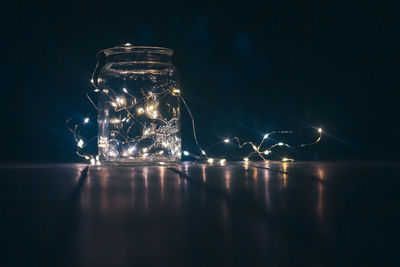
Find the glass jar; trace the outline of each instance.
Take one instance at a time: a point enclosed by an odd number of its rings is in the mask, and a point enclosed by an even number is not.
[[[98,62],[92,78],[95,91],[99,93],[98,104],[98,154],[100,162],[107,164],[164,164],[178,162],[181,157],[180,112],[180,87],[177,70],[171,61],[174,50],[158,47],[132,46],[128,44],[100,51],[97,56]]]

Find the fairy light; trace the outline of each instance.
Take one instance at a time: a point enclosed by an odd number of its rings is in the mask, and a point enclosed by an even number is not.
[[[111,120],[110,118],[110,123],[113,124],[118,124],[122,121],[120,119],[116,118],[112,118]]]
[[[172,95],[176,96],[180,94],[180,90],[175,88],[173,89],[172,90]]]
[[[144,109],[142,107],[138,107],[140,108],[136,108],[138,109],[136,110],[138,114],[143,114],[144,113]]]
[[[149,156],[148,151],[153,151],[154,145],[141,149],[141,151],[136,151],[136,144],[142,140],[149,138],[155,141],[158,139],[156,129],[142,123],[137,119],[142,116],[158,121],[168,125],[169,121],[164,119],[158,109],[160,99],[169,95],[178,97],[186,108],[192,123],[192,132],[196,145],[200,152],[200,155],[186,151],[182,152],[184,156],[190,156],[197,160],[205,160],[210,164],[216,161],[222,165],[226,163],[226,159],[218,157],[209,157],[209,149],[220,144],[236,143],[237,147],[242,150],[247,147],[252,149],[243,159],[246,163],[250,161],[250,158],[259,157],[264,160],[273,153],[274,148],[278,146],[284,146],[288,149],[292,149],[296,147],[304,147],[318,143],[321,139],[323,131],[322,128],[316,128],[319,135],[317,139],[310,143],[306,143],[298,146],[293,146],[283,142],[273,142],[274,139],[268,138],[274,134],[292,134],[292,131],[274,131],[265,133],[259,143],[248,141],[242,143],[238,137],[226,138],[216,142],[205,149],[200,145],[197,137],[194,117],[187,103],[183,97],[179,88],[166,89],[158,93],[150,91],[143,93],[143,98],[137,98],[129,93],[128,88],[124,87],[122,89],[123,94],[119,95],[111,89],[102,89],[102,91],[109,99],[109,104],[113,109],[114,114],[118,114],[115,112],[123,112],[108,121],[104,120],[102,123],[109,123],[114,125],[114,129],[110,134],[110,139],[102,136],[98,138],[98,148],[104,151],[109,151],[110,155],[114,157],[127,152],[131,155],[138,152],[138,156],[145,157]],[[85,144],[79,133],[79,127],[89,123],[91,118],[87,117],[81,123],[69,128],[68,119],[67,124],[69,129],[74,135],[78,149],[77,154],[90,161],[91,165],[100,163],[99,156],[94,157],[81,152],[91,141],[97,139],[94,137]],[[121,123],[128,124],[128,134],[133,125],[139,125],[143,126],[142,136],[137,136],[135,140],[118,130],[122,128]],[[162,147],[171,151],[174,155],[181,156],[180,147],[171,144],[172,143],[161,140],[157,143]],[[122,144],[129,144],[128,148],[120,152],[109,145],[111,141],[116,141]],[[93,75],[90,81],[95,88],[93,92],[97,93],[101,91],[96,86]],[[283,157],[281,162],[294,161],[291,158]],[[87,97],[94,107],[97,109],[88,92]],[[161,150],[155,153],[163,155],[165,151]],[[266,148],[265,142],[273,144]],[[132,46],[129,42],[123,46]],[[180,139],[175,142],[180,144]],[[101,82],[99,77],[97,82]]]
[[[78,147],[82,148],[84,143],[82,139],[80,139],[77,144]]]

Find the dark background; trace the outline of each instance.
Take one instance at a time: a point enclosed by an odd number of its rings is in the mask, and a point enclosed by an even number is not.
[[[84,94],[91,89],[90,78],[96,63],[96,53],[100,50],[128,42],[138,45],[162,46],[175,49],[174,62],[181,74],[184,95],[190,104],[198,124],[200,142],[206,146],[222,138],[238,135],[245,140],[259,140],[266,131],[292,129],[297,130],[297,135],[284,140],[295,144],[315,139],[315,127],[321,127],[327,132],[320,144],[294,153],[297,158],[319,160],[374,159],[399,159],[399,142],[397,80],[393,74],[398,71],[393,52],[397,47],[399,36],[391,31],[393,24],[388,13],[395,12],[389,4],[369,8],[359,2],[331,3],[324,1],[284,1],[196,2],[175,3],[168,1],[131,1],[124,3],[113,1],[79,2],[41,1],[15,1],[2,6],[2,47],[0,115],[1,123],[1,161],[76,161],[75,144],[64,123],[68,116],[78,120],[95,113]],[[183,113],[183,148],[194,151],[188,114]],[[228,153],[222,148],[218,148],[220,153]]]

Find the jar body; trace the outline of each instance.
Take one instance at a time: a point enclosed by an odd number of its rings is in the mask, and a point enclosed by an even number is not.
[[[107,164],[163,164],[180,161],[181,155],[180,112],[180,87],[176,68],[172,65],[169,59],[172,53],[168,54],[162,48],[130,47],[123,49],[116,54],[106,50],[99,61],[97,69],[94,76],[96,89],[99,93],[98,104],[98,155],[101,162]]]

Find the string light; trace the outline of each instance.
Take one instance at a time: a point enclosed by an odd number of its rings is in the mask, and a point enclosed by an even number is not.
[[[80,139],[77,144],[78,147],[82,148],[84,143],[82,139]]]
[[[159,93],[149,92],[142,98],[137,99],[129,93],[128,89],[124,87],[121,91],[126,95],[118,95],[113,91],[109,95],[109,89],[103,89],[102,92],[108,95],[110,99],[109,104],[114,108],[116,112],[125,111],[124,117],[115,117],[110,119],[109,123],[117,126],[123,123],[130,123],[131,118],[135,122],[141,123],[135,116],[144,116],[163,122],[168,127],[171,122],[164,119],[158,111],[159,102],[161,98],[170,95],[179,97],[189,114],[192,124],[192,131],[195,142],[201,154],[190,153],[187,151],[183,151],[184,156],[191,156],[197,160],[205,160],[211,164],[216,160],[222,165],[226,164],[226,159],[209,157],[207,152],[213,147],[222,143],[228,144],[232,141],[236,141],[238,148],[242,149],[247,146],[251,147],[252,151],[242,158],[246,163],[250,161],[250,158],[258,156],[263,160],[266,160],[265,156],[270,156],[276,146],[284,146],[288,148],[295,148],[287,143],[277,142],[265,149],[262,149],[265,140],[268,139],[271,143],[269,136],[273,134],[292,134],[292,131],[274,131],[264,134],[260,143],[256,144],[252,142],[241,142],[238,137],[226,138],[211,145],[207,149],[203,149],[198,140],[196,133],[195,121],[192,113],[187,103],[178,88],[166,89]],[[136,146],[132,144],[133,140],[116,129],[110,133],[110,137],[120,136],[123,140],[111,139],[101,136],[98,139],[98,145],[99,149],[110,149],[110,155],[118,155],[118,151],[114,151],[108,147],[111,141],[118,141],[122,144],[130,144],[130,146],[123,151],[129,155],[136,151]],[[88,123],[90,118],[86,117],[81,124],[77,124],[72,127],[68,126],[71,119],[67,119],[67,125],[69,129],[74,135],[78,149],[76,154],[90,161],[91,165],[100,164],[99,157],[86,154],[81,154],[81,150],[98,136],[93,137],[85,144],[79,133],[79,127]],[[156,141],[157,136],[152,128],[143,128],[142,137],[137,137],[138,142],[146,138],[151,137]],[[180,146],[173,147],[170,142],[160,141],[162,147],[169,148],[174,153],[180,157]],[[297,147],[303,147],[318,143],[321,139],[323,131],[322,128],[317,128],[318,138],[311,143],[305,143]],[[149,151],[152,147],[141,148],[141,156],[145,158],[149,155]],[[92,76],[91,82],[95,88],[92,92],[96,93],[100,92],[93,79],[96,68]],[[294,161],[290,158],[284,157],[280,160],[283,162]],[[93,106],[98,109],[88,93],[87,97]],[[127,131],[128,135],[133,124],[131,123]],[[162,155],[164,151],[160,150],[157,154]],[[131,112],[131,109],[136,110],[136,115]],[[129,42],[124,46],[132,46]],[[165,162],[158,162],[161,166]]]

